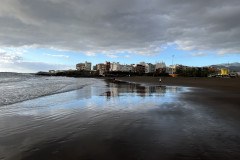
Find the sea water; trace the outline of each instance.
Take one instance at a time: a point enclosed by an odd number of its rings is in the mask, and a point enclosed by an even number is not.
[[[75,78],[57,77],[53,77],[37,76],[33,74],[29,74],[9,73],[0,73],[0,106],[5,105],[11,104],[31,99],[43,96],[50,95],[58,93],[66,92],[79,89],[87,85],[91,84],[96,83],[96,79],[87,79],[83,78],[79,79]]]

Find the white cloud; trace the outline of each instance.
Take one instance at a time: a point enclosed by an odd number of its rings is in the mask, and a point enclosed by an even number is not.
[[[133,56],[131,55],[125,55],[126,58],[131,58]]]
[[[227,49],[221,49],[216,53],[221,56],[221,55],[228,54],[238,54],[239,50],[238,52],[238,46],[235,47],[234,47]]]
[[[96,53],[92,52],[85,52],[85,55],[90,56],[96,56]]]
[[[67,55],[57,55],[47,54],[43,54],[45,55],[55,57],[65,58],[69,58],[69,56]]]
[[[3,51],[5,50],[0,50],[0,63],[13,63],[18,62],[22,60],[22,58],[16,54],[15,54],[8,52]]]
[[[199,52],[197,53],[190,53],[189,55],[194,57],[198,56],[202,56],[209,55],[211,53],[203,52]]]
[[[108,57],[113,58],[118,58],[120,56],[114,55],[107,55]]]

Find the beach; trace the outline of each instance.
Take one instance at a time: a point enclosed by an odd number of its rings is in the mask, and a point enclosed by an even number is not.
[[[233,92],[240,93],[240,77],[234,78],[229,78],[203,77],[175,77],[177,78],[172,77],[156,77],[138,76],[135,76],[131,77],[119,77],[115,79],[128,82],[141,83],[157,85],[177,86],[196,87],[205,88],[223,91]],[[161,78],[161,82],[159,82],[159,79]]]
[[[233,92],[222,90],[176,85],[159,85],[157,76],[154,81],[147,81],[143,78],[137,80],[133,83],[117,82],[115,83],[101,79],[80,78],[76,79],[58,77],[49,79],[45,77],[34,77],[33,80],[28,78],[23,81],[18,81],[18,85],[25,89],[26,94],[34,92],[33,88],[28,88],[29,83],[38,89],[40,84],[45,87],[45,92],[37,94],[35,98],[28,97],[20,102],[16,101],[10,101],[9,104],[1,103],[0,110],[0,159],[9,160],[29,160],[54,159],[58,160],[69,159],[93,160],[97,159],[112,160],[119,160],[123,159],[130,160],[155,160],[162,159],[171,160],[175,159],[186,160],[192,159],[211,160],[240,159],[240,132],[239,119],[240,121],[239,95],[235,90]],[[12,92],[14,96],[23,96],[15,93],[12,89],[16,81],[16,77],[14,82],[3,82],[12,87],[5,88],[7,94]],[[46,85],[51,85],[56,79],[58,83],[55,87],[50,88]],[[163,83],[166,79],[161,77]],[[4,98],[10,99],[9,95]],[[56,91],[56,86],[60,88]]]

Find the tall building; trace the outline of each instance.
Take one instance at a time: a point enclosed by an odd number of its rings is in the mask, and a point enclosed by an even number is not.
[[[145,73],[145,66],[140,64],[137,64],[136,67],[136,72],[141,73]]]
[[[106,61],[105,63],[106,71],[110,71],[111,65],[111,63]]]
[[[99,71],[99,75],[104,75],[106,70],[106,65],[102,63],[98,64],[97,65],[97,70]]]
[[[97,68],[97,65],[94,65],[93,67],[93,71],[94,69],[96,72]]]
[[[110,70],[113,71],[119,71],[120,70],[120,66],[119,62],[114,62],[110,64]]]
[[[148,73],[156,71],[155,70],[155,66],[154,65],[150,63],[146,63],[145,66],[145,73]]]
[[[89,70],[90,72],[91,68],[91,62],[89,62],[85,61],[85,70]]]
[[[91,69],[91,62],[84,61],[86,62],[84,63],[80,63],[76,64],[76,69],[79,70],[86,70],[90,71]]]

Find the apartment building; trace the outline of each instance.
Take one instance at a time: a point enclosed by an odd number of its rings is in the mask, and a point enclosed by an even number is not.
[[[136,68],[136,72],[141,73],[145,73],[145,66],[140,64],[137,64],[135,70]]]
[[[84,61],[86,62],[84,63],[80,63],[76,64],[76,69],[79,70],[86,70],[90,71],[91,69],[91,62]]]
[[[120,65],[119,71],[128,72],[132,71],[132,66],[130,65]]]
[[[105,64],[106,71],[110,71],[111,65],[111,63],[106,61]]]
[[[110,71],[119,71],[120,70],[120,66],[119,62],[114,62],[110,64]]]
[[[91,69],[91,62],[89,62],[85,61],[85,70],[86,70],[90,71]]]
[[[155,66],[153,64],[149,63],[145,63],[145,73],[148,73],[156,71],[155,70]]]
[[[99,70],[101,70],[105,71],[106,69],[106,65],[102,63],[98,64],[97,65],[97,70],[101,71]]]
[[[76,69],[79,70],[85,70],[85,63],[80,63],[76,64]]]
[[[156,63],[155,66],[155,71],[159,73],[164,72],[166,72],[166,64],[163,62],[159,63]]]

